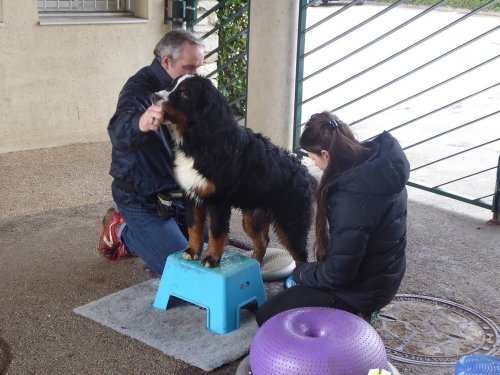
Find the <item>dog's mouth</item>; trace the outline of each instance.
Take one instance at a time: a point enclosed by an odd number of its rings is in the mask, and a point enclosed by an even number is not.
[[[186,123],[187,122],[187,118],[185,114],[180,110],[173,106],[172,105],[168,100],[161,102],[161,105],[164,111],[164,119],[168,122],[177,125],[182,125]]]
[[[170,92],[165,90],[157,92],[152,95],[152,102],[157,106],[161,106],[164,111],[164,124],[166,124],[172,137],[177,144],[181,144],[182,143],[185,127],[187,120],[187,116],[183,112],[183,111],[173,106],[169,99]]]
[[[152,99],[153,104],[157,106],[162,107],[164,111],[164,122],[168,124],[179,124],[182,120],[183,115],[170,106],[168,99],[169,92],[164,90],[153,94]]]
[[[187,120],[186,116],[180,111],[173,108],[169,106],[168,102],[164,102],[163,107],[165,112],[164,117],[164,122],[167,126],[171,135],[175,142],[179,145],[183,143],[183,139],[185,124]]]
[[[180,143],[182,138],[179,133],[177,125],[173,122],[165,117],[164,123],[166,126],[170,134],[170,135],[176,144],[178,144]]]
[[[167,112],[165,112],[164,116],[164,120],[166,124],[170,126],[173,125],[178,124],[180,121],[179,116],[177,116],[174,114]]]

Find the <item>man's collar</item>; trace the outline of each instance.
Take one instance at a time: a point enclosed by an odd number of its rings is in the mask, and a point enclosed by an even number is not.
[[[154,58],[154,59],[151,64],[152,69],[155,75],[158,79],[162,88],[163,89],[167,88],[173,80],[170,76],[165,70],[157,58]]]

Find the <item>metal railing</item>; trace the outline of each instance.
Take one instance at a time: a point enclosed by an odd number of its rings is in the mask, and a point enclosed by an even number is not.
[[[201,38],[206,39],[214,35],[218,35],[218,42],[216,47],[205,54],[205,62],[217,55],[217,68],[206,74],[206,78],[212,78],[217,81],[219,89],[228,99],[239,123],[246,126],[247,91],[248,73],[248,54],[249,16],[250,0],[238,7],[230,0],[220,0],[216,5],[209,9],[201,16],[192,22],[188,23],[187,27],[193,29],[207,18],[217,14],[218,21],[217,25],[202,35]],[[223,12],[227,17],[222,20],[220,16]],[[232,26],[238,23],[241,27],[237,29]],[[224,13],[224,9],[229,11]],[[228,16],[228,13],[233,13]]]
[[[393,133],[400,141],[410,161],[411,166],[410,186],[458,200],[493,211],[493,220],[498,222],[499,203],[500,105],[500,81],[497,76],[500,69],[500,17],[492,17],[475,22],[480,11],[488,10],[497,0],[486,0],[475,9],[452,13],[439,11],[447,0],[441,0],[425,8],[409,8],[403,6],[404,0],[400,0],[390,5],[354,7],[356,0],[347,4],[311,9],[308,0],[300,0],[296,93],[295,97],[294,150],[300,154],[299,141],[302,127],[312,113],[326,110],[336,113],[354,129],[361,140],[368,140],[383,130]]]

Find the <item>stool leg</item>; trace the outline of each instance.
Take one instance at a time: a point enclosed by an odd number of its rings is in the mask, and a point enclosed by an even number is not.
[[[264,288],[262,286],[261,290],[255,290],[256,294],[254,298],[248,302],[243,304],[233,304],[226,302],[226,306],[212,306],[207,309],[207,328],[218,333],[223,334],[228,333],[239,328],[240,326],[240,310],[243,306],[255,301],[259,307],[266,301]]]
[[[170,290],[166,276],[166,273],[164,272],[161,279],[155,299],[153,303],[153,307],[158,308],[156,309],[166,310],[170,296]]]
[[[239,307],[235,308],[232,304],[227,306],[212,306],[209,308],[207,308],[207,328],[210,330],[220,334],[225,334],[230,332],[239,328]]]

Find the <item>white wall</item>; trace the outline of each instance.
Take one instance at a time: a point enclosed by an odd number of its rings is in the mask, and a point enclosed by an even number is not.
[[[35,0],[22,0],[12,1],[0,0],[0,112],[2,116],[0,123],[0,153],[84,143],[108,141],[106,126],[115,109],[119,92],[127,79],[139,69],[152,61],[154,44],[170,29],[163,22],[163,0],[136,0],[135,15],[143,19],[144,23],[40,26]],[[251,0],[248,115],[248,126],[272,138],[274,142],[287,148],[291,146],[291,125],[293,121],[293,95],[298,2],[294,0]],[[200,35],[211,29],[217,20],[213,15],[196,28]],[[199,4],[199,15],[216,4],[217,0],[201,0]],[[218,43],[215,34],[206,41],[208,51]],[[207,72],[214,69],[214,57],[203,70]]]
[[[250,17],[249,62],[248,82],[247,126],[255,131],[260,132],[272,139],[274,143],[288,149],[292,147],[293,112],[296,60],[297,33],[299,1],[295,0],[251,0]]]
[[[140,7],[135,13],[147,19],[145,23],[133,24],[76,25],[39,26],[35,0],[4,1],[0,0],[3,5],[2,11],[4,24],[0,29],[0,110],[2,117],[0,128],[2,135],[0,142],[0,153],[30,149],[51,147],[84,142],[108,141],[106,129],[107,123],[114,111],[119,91],[129,76],[152,60],[154,45],[168,29],[163,22],[163,0],[139,0]]]

